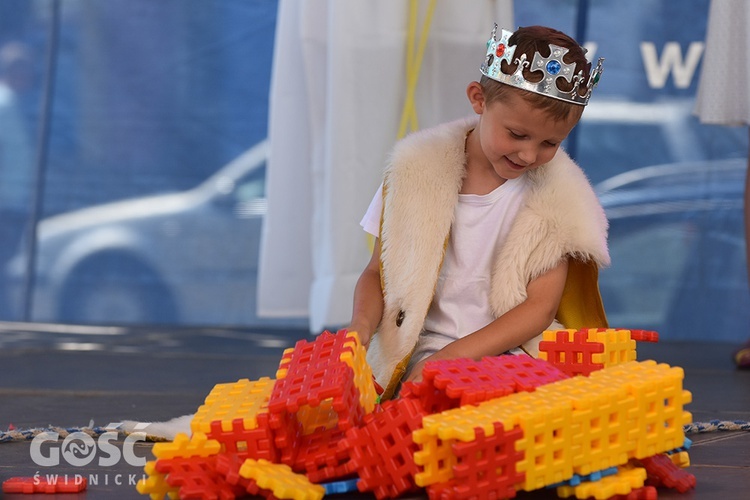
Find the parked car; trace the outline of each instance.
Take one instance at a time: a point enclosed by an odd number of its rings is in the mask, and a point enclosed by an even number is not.
[[[748,290],[743,222],[743,200],[746,159],[660,165],[637,169],[613,177],[597,185],[596,189],[610,221],[609,243],[613,266],[600,274],[600,287],[610,324],[617,327],[654,329],[667,339],[744,341],[750,332],[750,294]]]
[[[255,316],[255,296],[261,223],[266,210],[265,179],[266,143],[260,143],[192,190],[100,205],[48,218],[40,222],[32,320],[36,321],[105,324],[127,323],[216,324],[257,325],[274,323]],[[615,327],[652,329],[669,339],[744,340],[750,326],[750,300],[745,263],[742,205],[745,159],[671,164],[635,169],[613,177],[595,186],[610,221],[610,247],[613,265],[601,273],[600,286],[610,322]],[[13,295],[18,305],[26,261],[20,253],[9,266]],[[304,318],[286,322],[304,327]]]
[[[255,295],[261,224],[266,211],[265,186],[265,167],[268,145],[263,141],[240,156],[195,188],[184,192],[151,196],[95,206],[50,217],[41,221],[38,227],[36,273],[31,320],[35,321],[104,324],[120,323],[225,324],[249,324],[261,322],[255,315]],[[13,301],[20,308],[27,255],[20,253],[11,262],[8,270]]]

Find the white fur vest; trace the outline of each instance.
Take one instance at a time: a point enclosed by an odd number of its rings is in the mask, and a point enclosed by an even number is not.
[[[380,326],[368,350],[368,361],[378,382],[386,389],[385,397],[391,397],[401,378],[423,328],[423,324],[433,297],[465,171],[465,139],[467,132],[476,125],[476,118],[448,123],[410,135],[396,145],[384,179],[384,202],[380,242],[384,311]],[[529,172],[530,188],[505,243],[494,264],[489,301],[496,318],[525,301],[527,283],[557,265],[567,255],[584,264],[595,273],[598,267],[609,265],[606,217],[588,180],[580,168],[561,149],[549,163]],[[584,294],[593,300],[593,323],[584,326],[607,326],[597,288]],[[523,346],[531,354],[537,356],[539,337]],[[566,291],[568,296],[581,307],[579,293]],[[596,288],[596,274],[586,280]],[[566,325],[557,314],[565,327],[577,328],[585,325]]]

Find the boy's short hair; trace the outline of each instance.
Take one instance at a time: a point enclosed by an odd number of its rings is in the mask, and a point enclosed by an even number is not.
[[[532,60],[536,51],[546,57],[550,55],[549,43],[570,49],[563,59],[564,63],[575,63],[575,73],[583,70],[583,82],[588,81],[591,68],[591,64],[586,58],[584,49],[574,40],[563,32],[544,26],[519,27],[510,38],[507,44],[516,46],[515,57],[519,57],[522,53],[526,54],[528,60]],[[511,92],[516,92],[529,103],[549,113],[554,120],[566,120],[570,118],[580,119],[584,106],[563,101],[501,83],[483,75],[480,81],[487,105],[495,101],[501,100]],[[530,71],[527,67],[523,72],[524,78],[531,82],[538,82],[544,77],[541,71]],[[518,68],[514,58],[513,64],[503,61],[501,70],[505,73],[511,74]],[[574,84],[563,79],[559,79],[557,85],[561,90],[570,91]]]

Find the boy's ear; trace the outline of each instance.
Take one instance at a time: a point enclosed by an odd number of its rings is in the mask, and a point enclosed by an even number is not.
[[[485,98],[483,90],[481,86],[478,81],[473,81],[467,86],[466,93],[473,110],[478,114],[482,114],[484,110],[485,104]]]

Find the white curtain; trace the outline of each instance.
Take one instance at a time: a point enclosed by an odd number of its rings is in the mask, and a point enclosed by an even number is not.
[[[388,154],[396,139],[406,95],[407,37],[410,15],[409,0],[280,0],[270,98],[269,136],[270,146],[267,184],[268,210],[263,232],[258,285],[258,315],[268,317],[309,317],[310,332],[317,333],[325,327],[339,327],[350,321],[354,285],[370,256],[370,243],[358,224],[379,184]],[[479,79],[479,69],[494,22],[512,30],[512,0],[436,0],[415,95],[415,105],[420,129],[471,114],[464,90],[470,81]],[[417,41],[429,12],[429,0],[418,1]]]

